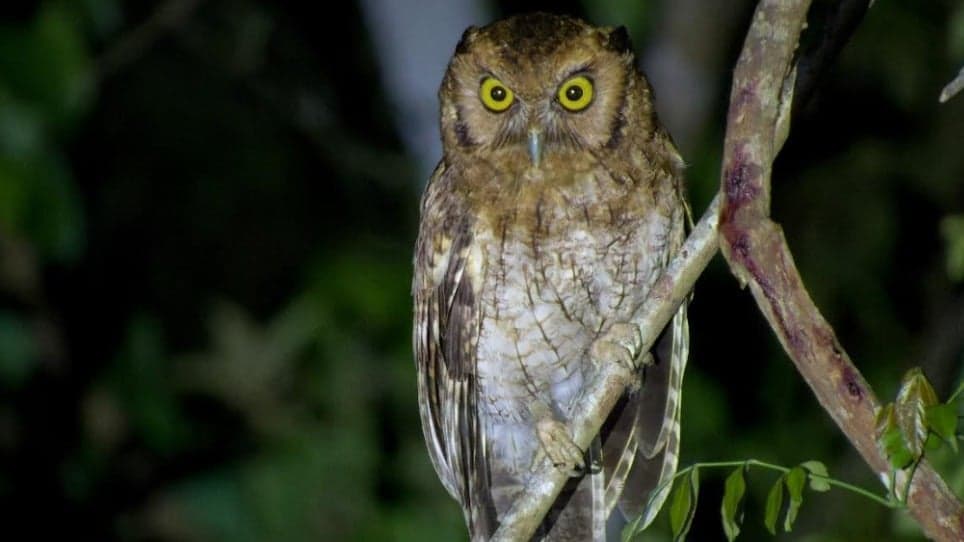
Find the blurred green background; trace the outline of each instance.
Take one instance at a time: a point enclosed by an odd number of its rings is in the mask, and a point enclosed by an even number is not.
[[[664,118],[688,161],[691,198],[698,214],[716,190],[729,73],[753,8],[749,0],[498,2],[468,1],[300,3],[239,0],[140,2],[113,0],[7,2],[0,10],[0,490],[0,530],[41,539],[63,533],[91,540],[305,541],[310,540],[464,540],[462,518],[427,462],[418,424],[410,333],[410,266],[420,189],[438,151],[434,91],[462,28],[514,12],[548,8],[630,28]],[[957,385],[964,362],[964,95],[941,107],[935,98],[964,62],[964,3],[950,0],[879,0],[796,123],[775,171],[774,214],[783,225],[811,293],[879,395],[890,398],[903,371],[920,364],[944,397]],[[882,491],[798,377],[751,301],[718,259],[701,280],[691,310],[692,350],[684,403],[683,462],[754,458],[786,464],[819,458],[840,478]],[[790,541],[919,540],[921,535],[906,518],[851,495],[837,491],[809,495]],[[724,473],[706,474],[692,540],[722,540],[718,507]],[[743,540],[765,540],[762,503],[773,475],[751,470]],[[945,454],[935,458],[959,494],[964,490],[964,459]],[[663,517],[645,538],[665,541],[668,531]],[[815,16],[831,3],[816,1]]]

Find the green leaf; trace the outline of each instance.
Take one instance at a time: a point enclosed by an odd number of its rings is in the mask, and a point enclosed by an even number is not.
[[[17,387],[22,385],[33,372],[39,367],[38,350],[35,334],[28,322],[15,312],[0,311],[0,383],[4,386]]]
[[[957,452],[957,439],[956,439],[958,419],[957,412],[957,405],[944,403],[932,406],[926,408],[926,423],[930,430],[950,445],[955,452]]]
[[[784,522],[784,529],[788,532],[792,531],[792,526],[796,519],[799,509],[803,502],[803,490],[805,486],[807,478],[807,473],[802,467],[798,466],[793,468],[786,474],[784,479],[789,497],[789,503]]]
[[[636,534],[636,529],[638,526],[638,521],[634,519],[634,521],[626,525],[623,529],[621,533],[621,542],[631,542]]]
[[[952,10],[950,14],[950,20],[948,24],[948,50],[955,59],[964,56],[964,4],[959,3],[957,7]]]
[[[44,149],[46,134],[46,127],[40,114],[28,106],[8,98],[0,86],[0,153],[6,156],[28,157],[39,152]]]
[[[892,467],[896,469],[903,469],[907,467],[915,460],[915,456],[906,444],[903,433],[898,425],[895,405],[889,402],[877,413],[876,428],[876,439],[879,447],[889,461]]]
[[[776,525],[783,505],[784,483],[784,477],[782,476],[775,481],[768,494],[766,502],[764,523],[771,535],[776,535]]]
[[[109,377],[109,386],[116,395],[125,414],[127,429],[136,435],[144,448],[159,454],[172,454],[181,449],[189,441],[191,427],[182,410],[171,381],[172,366],[166,356],[164,339],[161,326],[157,320],[147,315],[139,314],[131,317],[126,339],[115,361]]]
[[[743,519],[743,510],[742,503],[746,488],[746,484],[744,478],[745,466],[741,466],[733,471],[726,479],[724,493],[721,508],[721,514],[724,531],[729,542],[731,542],[738,536]]]
[[[672,496],[669,514],[672,534],[674,542],[679,542],[684,540],[691,526],[695,512],[699,489],[699,479],[698,468],[694,467],[690,472],[689,476],[677,482],[675,491]]]
[[[82,253],[84,242],[84,224],[81,201],[66,160],[58,153],[51,150],[15,157],[0,153],[0,227],[25,238],[32,243],[41,257],[63,262],[75,260]]]
[[[822,462],[815,460],[803,462],[800,466],[809,472],[809,483],[810,487],[813,491],[822,492],[830,491],[831,487],[828,481],[829,476],[827,468]]]
[[[916,459],[922,455],[924,447],[929,431],[926,420],[926,409],[938,404],[936,393],[920,368],[909,369],[902,380],[902,384],[897,397],[895,410],[897,423],[903,434],[906,445]]]
[[[885,451],[892,467],[896,469],[904,469],[909,467],[915,460],[918,456],[909,449],[902,433],[899,428],[893,427],[883,435],[882,440]]]
[[[0,55],[0,85],[10,92],[11,97],[28,105],[42,116],[47,124],[55,128],[69,126],[93,103],[95,84],[94,64],[91,59],[81,23],[70,11],[65,2],[45,2],[32,21],[24,25],[0,27],[0,50],[7,52],[16,51],[17,55],[9,54]]]
[[[964,215],[950,215],[943,218],[940,225],[941,232],[945,240],[946,264],[947,274],[952,281],[957,282],[964,280]],[[964,8],[960,11],[964,15]]]
[[[917,366],[908,370],[902,379],[901,388],[898,393],[898,403],[907,402],[911,400],[918,400],[926,406],[931,406],[937,404],[938,402],[936,393],[921,369]]]

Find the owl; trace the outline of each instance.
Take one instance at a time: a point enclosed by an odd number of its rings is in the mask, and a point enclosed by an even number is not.
[[[472,540],[488,540],[545,458],[572,476],[536,534],[538,540],[605,540],[607,524],[645,512],[647,525],[665,500],[668,488],[656,490],[676,472],[679,444],[680,394],[688,347],[685,306],[680,309],[652,352],[638,352],[631,323],[658,277],[684,241],[687,217],[680,155],[655,116],[651,87],[637,66],[625,28],[599,28],[563,15],[529,14],[466,30],[453,55],[439,91],[443,156],[423,194],[414,262],[414,341],[421,422],[431,461],[446,490],[461,504]],[[630,363],[639,380],[623,396],[588,450],[575,445],[566,424],[579,411],[584,385],[606,363]]]

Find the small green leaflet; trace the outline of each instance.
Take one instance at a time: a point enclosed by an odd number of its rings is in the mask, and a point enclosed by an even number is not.
[[[907,447],[916,459],[922,455],[929,431],[926,418],[926,409],[938,404],[936,393],[920,368],[912,368],[904,375],[897,397],[895,410],[897,424],[900,428]]]
[[[878,412],[876,422],[876,438],[878,445],[894,469],[904,469],[914,462],[917,457],[911,452],[906,443],[902,432],[897,422],[896,412],[894,403],[888,403]]]
[[[807,473],[802,467],[798,466],[790,470],[784,477],[785,484],[789,497],[789,505],[785,516],[784,527],[785,531],[790,532],[797,516],[799,509],[803,502],[803,490],[805,486],[807,478]]]
[[[746,466],[741,466],[733,471],[727,478],[725,482],[725,488],[721,508],[721,513],[723,528],[728,541],[732,542],[737,537],[740,532],[740,526],[743,521],[743,508],[742,503],[746,488],[744,476]]]
[[[695,513],[699,490],[699,477],[698,468],[693,467],[688,476],[678,481],[674,492],[671,498],[670,510],[669,510],[671,529],[673,536],[674,542],[680,542],[684,540],[691,526]]]
[[[775,481],[768,494],[766,502],[764,523],[771,535],[776,535],[776,525],[783,505],[784,485],[784,477],[782,476]]]
[[[809,474],[809,485],[812,490],[818,492],[824,492],[829,491],[831,487],[828,481],[829,475],[826,467],[822,462],[815,460],[803,462],[800,466],[806,470]]]
[[[958,422],[957,409],[957,405],[952,403],[943,403],[926,408],[926,422],[928,427],[938,436],[944,441],[948,443],[955,452],[957,452],[957,426]]]

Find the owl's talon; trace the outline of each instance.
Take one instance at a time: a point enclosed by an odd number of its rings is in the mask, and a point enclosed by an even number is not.
[[[651,366],[655,364],[655,358],[651,352],[645,352],[640,358],[639,364],[638,362],[639,367],[646,367]]]
[[[652,363],[652,356],[641,356],[642,342],[641,331],[637,325],[624,322],[612,324],[607,332],[596,340],[591,347],[590,354],[591,361],[598,365],[617,362],[633,371],[644,365]]]
[[[541,464],[543,459],[547,457],[557,469],[567,472],[571,476],[577,476],[583,473],[585,467],[584,454],[571,438],[568,428],[562,422],[549,418],[544,418],[537,423],[537,432],[541,445],[536,454],[533,468],[537,468]]]

